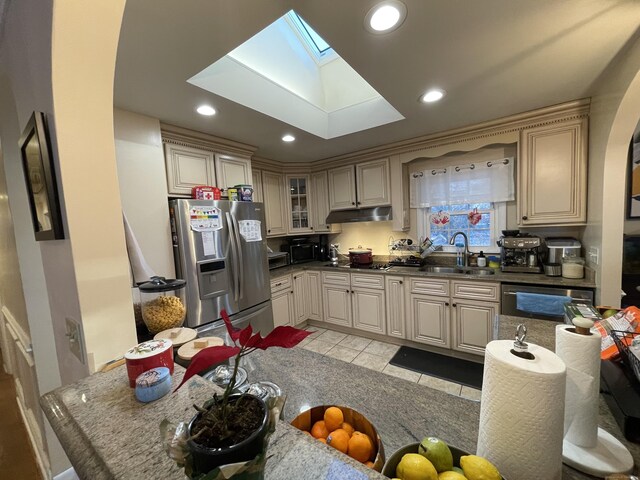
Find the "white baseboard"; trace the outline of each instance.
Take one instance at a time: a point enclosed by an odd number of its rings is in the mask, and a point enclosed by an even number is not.
[[[16,401],[19,408],[20,413],[28,435],[31,445],[36,457],[36,461],[41,474],[44,479],[51,479],[51,474],[50,470],[47,465],[48,465],[47,459],[43,455],[35,439],[28,419],[22,403],[18,397],[16,397]]]
[[[75,471],[73,468],[69,468],[69,469],[62,472],[54,477],[53,480],[80,480]]]

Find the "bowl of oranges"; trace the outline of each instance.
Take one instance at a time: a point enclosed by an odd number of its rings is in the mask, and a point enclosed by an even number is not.
[[[341,406],[316,406],[299,414],[290,424],[320,441],[334,448],[377,471],[380,472],[385,462],[384,450],[379,436],[373,424],[367,420],[365,416],[350,408]]]

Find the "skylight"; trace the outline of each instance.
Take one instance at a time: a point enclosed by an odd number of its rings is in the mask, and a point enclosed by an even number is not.
[[[323,138],[328,139],[364,130],[400,120],[405,118],[396,110],[343,59],[331,47],[312,27],[295,12],[291,10],[222,58],[186,81],[194,85]]]
[[[302,17],[292,10],[287,13],[288,17],[299,31],[302,38],[318,57],[321,58],[325,53],[329,53],[333,51],[330,45],[326,42],[324,40]]]

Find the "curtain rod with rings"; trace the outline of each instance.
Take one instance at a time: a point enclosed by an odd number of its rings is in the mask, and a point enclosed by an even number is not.
[[[438,169],[434,169],[429,172],[428,170],[412,173],[413,178],[419,178],[423,177],[425,173],[430,173],[433,175],[443,174],[447,172],[447,168],[442,168]],[[512,159],[510,158],[502,158],[504,159],[493,161],[487,161],[486,164],[487,167],[491,167],[495,165],[508,165]],[[470,163],[472,164],[461,165],[453,167],[456,172],[460,172],[462,170],[468,169],[472,170],[476,168],[476,164]]]

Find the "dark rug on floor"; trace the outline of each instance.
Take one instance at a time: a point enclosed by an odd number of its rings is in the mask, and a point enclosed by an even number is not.
[[[478,389],[482,388],[483,364],[478,363],[404,346],[402,346],[390,361],[391,364],[424,374],[433,376]]]

